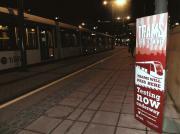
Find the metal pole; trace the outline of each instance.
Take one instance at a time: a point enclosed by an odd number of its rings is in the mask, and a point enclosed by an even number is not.
[[[18,44],[20,49],[21,59],[21,68],[23,71],[26,67],[26,54],[25,45],[25,41],[24,34],[25,36],[24,32],[25,34],[24,29],[24,5],[23,0],[19,0],[17,1],[18,9]]]
[[[168,12],[168,0],[155,0],[155,14],[165,13]],[[168,24],[168,33],[170,29],[169,25]]]
[[[168,11],[168,0],[155,0],[155,14],[157,14],[164,13]]]

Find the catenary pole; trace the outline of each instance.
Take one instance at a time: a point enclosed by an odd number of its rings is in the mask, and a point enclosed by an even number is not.
[[[25,34],[24,29],[24,4],[23,2],[25,1],[21,0],[17,0],[18,16],[18,45],[20,50],[21,58],[21,69],[24,70],[26,69],[26,56],[25,43],[24,32]]]
[[[157,14],[164,13],[168,11],[168,0],[155,0],[155,14]]]

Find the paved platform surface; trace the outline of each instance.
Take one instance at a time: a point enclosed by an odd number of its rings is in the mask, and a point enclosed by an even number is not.
[[[13,133],[24,134],[157,134],[134,119],[134,74],[134,59],[127,52],[125,48],[117,50],[110,59],[103,61],[97,65],[70,78],[60,82],[48,88],[47,91],[53,90],[53,92],[48,92],[46,97],[38,100],[32,105],[24,110],[20,111],[15,117],[8,121],[0,124],[0,134],[9,134]],[[164,126],[164,133],[171,134],[180,134],[180,116],[175,109],[173,103],[167,94],[166,102]],[[36,100],[36,97],[30,97],[27,102]],[[20,106],[26,104],[26,100],[23,100],[23,103],[20,103]]]
[[[63,60],[52,63],[47,64],[38,66],[29,67],[28,66],[27,71],[19,71],[19,70],[7,73],[0,73],[0,104],[5,102],[11,99],[21,95],[39,87],[43,86],[45,84],[53,81],[69,74],[84,67],[89,65],[106,57],[111,56],[114,52],[118,50],[119,49],[117,49],[110,51],[106,51],[98,54],[86,56],[77,57]]]

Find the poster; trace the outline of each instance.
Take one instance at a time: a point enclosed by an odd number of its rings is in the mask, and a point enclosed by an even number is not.
[[[168,13],[164,13],[160,14],[137,19],[136,26],[136,53],[135,76],[135,118],[144,124],[148,127],[160,133],[162,132],[163,120],[164,101],[165,95],[165,79],[166,57],[167,37]]]

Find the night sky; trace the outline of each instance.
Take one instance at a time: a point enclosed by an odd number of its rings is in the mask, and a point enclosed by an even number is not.
[[[28,8],[32,14],[34,14],[50,18],[54,18],[55,16],[59,16],[61,21],[73,24],[78,24],[82,22],[94,23],[98,20],[109,20],[111,19],[111,15],[110,10],[106,7],[103,6],[102,3],[103,0],[24,0],[25,8],[27,12]],[[130,1],[131,6],[128,11],[128,14],[133,17],[132,21],[134,21],[136,17],[141,17],[147,15],[152,15],[154,11],[154,0],[131,0],[131,3]],[[177,20],[180,19],[180,0],[169,0],[169,11],[172,17],[172,18]],[[16,0],[0,0],[0,6],[16,7]]]

